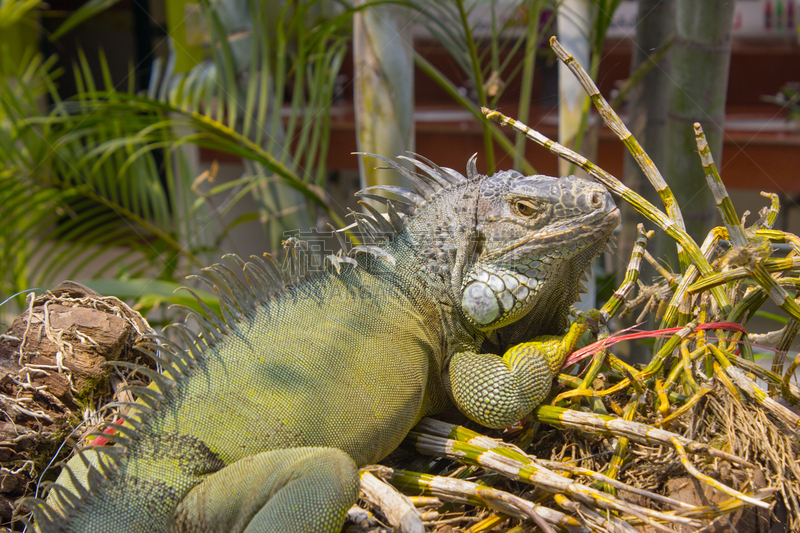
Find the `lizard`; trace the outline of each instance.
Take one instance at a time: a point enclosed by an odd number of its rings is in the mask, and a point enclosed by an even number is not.
[[[409,179],[417,192],[390,185],[368,187],[356,195],[385,203],[385,214],[363,201],[365,212],[353,213],[360,234],[370,240],[329,257],[326,268],[286,284],[271,255],[213,265],[201,280],[213,286],[221,298],[219,316],[197,299],[205,313],[188,310],[197,325],[172,324],[173,336],[148,336],[138,347],[161,363],[163,372],[139,369],[153,380],[149,386],[128,386],[139,399],[134,403],[116,402],[128,412],[101,425],[95,432],[111,442],[83,448],[66,465],[44,500],[25,499],[39,533],[104,531],[155,532],[339,532],[359,493],[358,468],[379,461],[393,451],[420,419],[454,406],[484,427],[503,428],[520,420],[545,398],[564,359],[592,322],[584,314],[568,327],[568,315],[590,261],[604,249],[621,217],[610,195],[600,184],[578,177],[527,176],[512,170],[480,175],[473,155],[464,175],[420,156],[403,158],[415,164],[413,172],[391,160],[376,155]]]

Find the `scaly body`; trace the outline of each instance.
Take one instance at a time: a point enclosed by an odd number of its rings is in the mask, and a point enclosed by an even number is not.
[[[223,318],[200,319],[200,337],[180,328],[190,350],[161,344],[160,348],[173,361],[142,396],[113,438],[114,446],[92,447],[70,462],[45,504],[31,503],[39,531],[188,531],[338,531],[358,489],[357,468],[382,459],[395,448],[421,417],[439,412],[453,402],[468,416],[488,426],[503,427],[525,415],[546,396],[554,375],[586,324],[576,323],[565,338],[532,338],[562,333],[584,269],[605,244],[618,221],[618,212],[601,186],[575,178],[525,177],[513,172],[481,177],[470,167],[467,177],[417,162],[427,175],[413,176],[420,193],[373,189],[364,195],[396,195],[389,220],[360,216],[362,229],[377,236],[373,247],[357,247],[353,257],[332,257],[333,266],[292,286],[270,290],[276,274],[268,264],[244,268],[245,283],[235,280],[232,271],[217,267],[213,272],[231,291]],[[408,215],[401,222],[395,204]]]

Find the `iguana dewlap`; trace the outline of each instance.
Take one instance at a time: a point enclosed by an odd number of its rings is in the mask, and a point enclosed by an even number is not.
[[[548,393],[553,377],[587,324],[579,319],[565,337],[532,338],[564,333],[569,306],[576,300],[582,274],[609,239],[620,217],[609,194],[599,185],[583,179],[527,176],[509,170],[490,177],[478,175],[472,159],[466,175],[415,161],[422,174],[405,172],[418,189],[416,193],[388,186],[371,188],[359,194],[387,203],[388,216],[358,214],[359,229],[375,242],[329,258],[333,265],[290,286],[276,285],[280,275],[269,260],[237,265],[236,271],[216,264],[209,272],[230,296],[222,296],[223,317],[195,317],[201,334],[176,326],[186,345],[185,349],[158,337],[143,348],[169,360],[149,388],[131,388],[140,398],[105,446],[91,446],[69,462],[45,502],[29,501],[39,532],[196,532],[339,531],[358,493],[358,468],[389,455],[421,417],[439,412],[453,403],[468,416],[487,426],[504,427],[530,412]]]

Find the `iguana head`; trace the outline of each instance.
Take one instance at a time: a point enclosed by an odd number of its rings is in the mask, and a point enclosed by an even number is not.
[[[504,171],[491,176],[478,175],[474,157],[468,162],[466,177],[451,169],[441,168],[424,158],[405,158],[423,172],[414,173],[383,157],[375,156],[388,163],[416,186],[416,193],[390,186],[371,187],[357,194],[392,205],[384,195],[390,193],[400,197],[398,209],[409,216],[404,230],[415,245],[418,263],[413,266],[420,275],[444,282],[446,289],[469,323],[497,342],[521,342],[527,334],[557,334],[566,324],[567,311],[577,298],[582,276],[592,260],[605,247],[621,217],[609,193],[598,183],[575,177],[557,178],[539,175],[525,176],[515,171]]]
[[[505,171],[483,179],[478,188],[475,199],[475,259],[464,273],[461,282],[461,308],[468,319],[477,329],[488,332],[512,324],[526,316],[528,325],[536,316],[536,334],[548,333],[564,325],[549,326],[549,315],[560,315],[554,322],[563,322],[567,310],[577,297],[580,278],[592,260],[608,242],[620,219],[619,213],[609,193],[599,184],[576,177],[556,178],[545,176],[524,176],[515,171]]]

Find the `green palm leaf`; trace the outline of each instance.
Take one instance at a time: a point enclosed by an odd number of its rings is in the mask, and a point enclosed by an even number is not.
[[[302,223],[282,221],[281,213],[290,212],[285,201],[299,203],[297,213],[307,213],[310,205],[338,224],[343,223],[329,205],[322,188],[334,83],[346,49],[348,11],[328,20],[317,17],[319,2],[279,2],[268,0],[250,3],[245,12],[219,12],[226,4],[203,5],[215,46],[212,59],[186,73],[173,73],[170,61],[162,72],[157,64],[147,93],[118,92],[113,86],[104,56],[100,54],[101,80],[94,80],[84,54],[74,67],[79,95],[65,102],[58,97],[52,61],[31,53],[16,73],[0,80],[0,201],[0,216],[7,223],[0,232],[0,261],[5,265],[0,290],[11,292],[34,285],[47,286],[66,276],[82,278],[105,275],[127,278],[141,276],[175,281],[217,257],[216,248],[232,226],[257,217],[246,212],[227,224],[211,216],[206,197],[224,191],[233,200],[220,215],[226,213],[234,202],[252,193],[260,206],[259,219],[281,224],[271,236],[280,238],[284,227],[307,227],[312,219],[305,215]],[[190,144],[238,156],[245,162],[246,173],[229,187],[215,186],[199,198],[193,188],[194,177],[180,147]],[[252,23],[249,34],[229,40],[227,23]],[[48,113],[41,114],[36,104],[44,93],[55,102]],[[292,94],[288,106],[283,102],[286,93]]]

